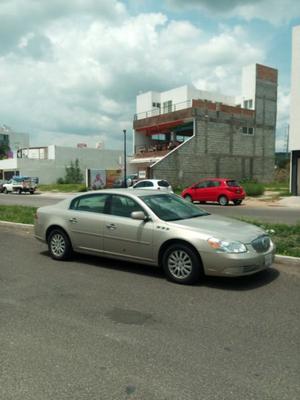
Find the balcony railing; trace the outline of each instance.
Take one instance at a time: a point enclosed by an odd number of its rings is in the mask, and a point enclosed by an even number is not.
[[[182,102],[163,107],[158,108],[158,107],[152,109],[148,111],[142,112],[134,115],[134,121],[155,116],[157,116],[180,110],[186,109],[192,107],[192,100],[188,100],[183,102]]]

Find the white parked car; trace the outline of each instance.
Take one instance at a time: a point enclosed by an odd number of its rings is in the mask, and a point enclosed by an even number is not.
[[[165,180],[163,179],[145,179],[137,182],[132,186],[128,189],[143,189],[160,190],[164,190],[169,192],[173,192],[171,185]]]

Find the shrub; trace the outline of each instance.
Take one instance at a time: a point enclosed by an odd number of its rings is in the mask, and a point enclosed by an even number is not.
[[[77,184],[82,183],[83,179],[83,175],[80,169],[79,162],[78,158],[77,160],[76,158],[75,162],[71,161],[70,166],[65,167],[66,173],[64,181],[64,183],[73,184]]]
[[[246,182],[242,183],[242,185],[244,188],[248,196],[258,196],[263,194],[265,189],[263,184],[255,182]]]

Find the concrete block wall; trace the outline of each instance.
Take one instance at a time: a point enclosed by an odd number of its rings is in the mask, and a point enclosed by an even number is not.
[[[208,118],[197,117],[195,124],[196,128],[194,136],[151,168],[152,178],[165,178],[175,187],[184,187],[202,178],[209,177],[227,177],[235,179],[251,178],[256,179],[261,182],[268,182],[273,180],[274,164],[275,134],[272,128],[255,127],[255,119],[239,120],[235,118],[225,121],[219,116],[210,114]],[[241,129],[244,125],[253,126],[255,130],[253,135],[246,135],[241,132]]]

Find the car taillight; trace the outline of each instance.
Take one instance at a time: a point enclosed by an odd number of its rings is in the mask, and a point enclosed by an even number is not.
[[[237,187],[230,187],[229,185],[228,190],[235,193],[241,193],[242,192],[241,188]]]

